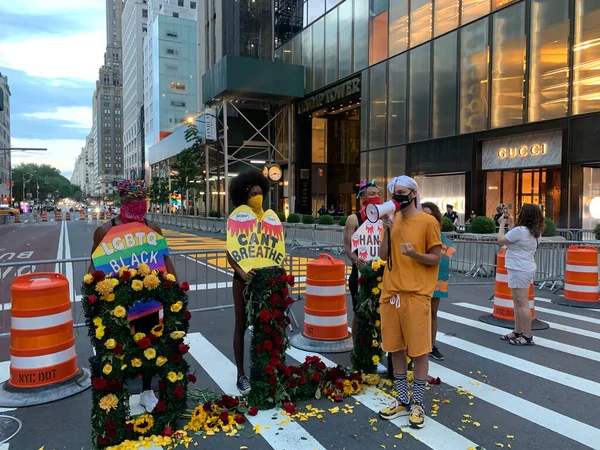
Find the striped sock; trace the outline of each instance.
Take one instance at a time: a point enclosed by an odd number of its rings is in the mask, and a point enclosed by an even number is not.
[[[415,402],[422,404],[423,402],[424,395],[426,383],[426,380],[419,380],[415,378],[413,384],[413,395],[412,399],[414,403]]]
[[[409,404],[408,391],[407,373],[401,374],[394,373],[394,376],[396,383],[397,400],[404,404]]]

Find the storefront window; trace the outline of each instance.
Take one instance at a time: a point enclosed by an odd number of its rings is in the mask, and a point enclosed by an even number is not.
[[[432,23],[432,0],[411,0],[410,7],[411,8],[410,15],[410,46],[414,47],[430,39],[431,39]]]
[[[429,109],[431,101],[430,82],[430,50],[431,44],[429,43],[415,49],[410,52],[409,104],[409,141],[413,142],[428,139],[429,135],[430,116]]]
[[[339,6],[338,10],[339,18],[338,36],[339,50],[339,78],[344,78],[352,73],[352,16],[353,6],[351,0],[347,0]]]
[[[600,223],[600,168],[583,167],[583,198],[582,221],[582,229],[593,229],[596,225]]]
[[[569,33],[570,25],[568,7],[568,3],[561,0],[533,0],[531,5],[530,36],[530,61],[529,108],[529,121],[537,121],[551,119],[566,116],[568,111],[568,94],[569,72],[568,66],[569,46]]]
[[[521,3],[503,10],[494,15],[492,62],[492,114],[491,127],[501,127],[515,125],[523,122],[523,102],[526,47],[525,26],[525,2]]]
[[[321,118],[316,118],[312,117],[312,163],[318,163],[327,164],[327,144],[326,140],[327,134],[327,119]]]
[[[408,0],[390,0],[389,9],[389,54],[394,55],[406,50],[408,46],[408,8],[407,6]]]
[[[454,135],[456,131],[457,109],[457,32],[455,31],[444,36],[434,41],[433,92],[433,118],[432,137],[436,138],[445,136]]]
[[[466,24],[479,18],[485,15],[490,13],[490,0],[463,0],[462,3],[461,16],[462,14],[462,24]]]
[[[325,13],[325,0],[307,0],[307,13],[308,23],[312,22]]]
[[[313,81],[315,90],[319,89],[324,86],[325,76],[324,70],[325,60],[324,35],[324,17],[316,22],[312,25],[313,35]]]
[[[435,8],[434,15],[435,21],[434,32],[434,36],[439,36],[458,27],[459,21],[459,0],[436,0],[434,4]]]
[[[446,206],[449,204],[453,205],[454,209],[459,215],[459,223],[464,225],[465,217],[465,184],[466,182],[464,173],[455,175],[439,176],[418,176],[414,178],[418,185],[422,203],[427,202],[431,202],[437,205],[440,209],[442,213],[446,212]]]
[[[406,143],[406,73],[407,69],[406,64],[406,53],[397,56],[389,60],[388,67],[388,145],[396,145]]]
[[[378,186],[382,187],[382,192],[386,184],[385,174],[386,149],[382,149],[368,152],[369,164],[369,171],[368,169],[369,176],[366,178],[369,180],[375,179]],[[383,192],[380,194],[385,195]]]
[[[325,56],[325,65],[326,69],[325,84],[327,85],[338,80],[338,22],[337,9],[328,13],[325,17],[325,30],[326,34],[325,39],[326,43]]]
[[[576,0],[575,29],[573,56],[574,71],[573,84],[573,114],[581,114],[600,110],[600,21],[600,2],[596,0]]]
[[[466,133],[483,130],[487,127],[488,113],[488,56],[489,52],[488,41],[488,19],[486,18],[467,26],[461,30],[461,51],[460,120],[460,133]]]
[[[386,91],[387,63],[382,63],[370,68],[370,85],[369,89],[370,93],[369,97],[370,101],[369,128],[369,148],[374,149],[384,147],[386,142],[386,130],[387,118],[386,114],[387,110]]]
[[[498,9],[516,1],[518,0],[493,0],[492,5],[494,11]]]
[[[367,67],[369,62],[369,0],[354,0],[354,34],[353,38],[354,48],[353,54],[354,58],[353,64],[355,73]]]
[[[312,37],[312,27],[309,27],[302,31],[302,46],[303,50],[302,55],[302,65],[304,66],[305,78],[305,91],[306,93],[310,92],[314,90],[313,75],[313,61],[312,54],[313,56]]]
[[[369,65],[375,64],[387,58],[388,54],[388,0],[370,0],[371,4],[370,11],[371,16],[369,34]]]
[[[406,173],[406,146],[388,147],[387,158],[387,178],[385,181],[386,184],[381,187],[382,195],[385,190],[385,200],[389,200],[391,196],[386,188],[387,183],[394,177],[402,175]]]

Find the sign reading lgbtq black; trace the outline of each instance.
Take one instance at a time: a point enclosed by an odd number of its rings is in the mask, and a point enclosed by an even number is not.
[[[253,269],[274,266],[282,265],[285,255],[285,245],[283,227],[277,215],[271,210],[267,210],[260,219],[255,214],[252,209],[244,205],[235,209],[231,214],[227,222],[227,250],[232,257],[246,273]]]

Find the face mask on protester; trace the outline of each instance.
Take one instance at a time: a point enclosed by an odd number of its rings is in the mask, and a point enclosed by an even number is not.
[[[147,205],[146,201],[137,201],[129,203],[122,203],[120,211],[120,216],[124,222],[142,222],[145,215],[147,211]]]
[[[263,204],[263,195],[256,195],[248,199],[248,205],[259,218],[263,215],[264,211],[262,206]]]
[[[392,196],[392,199],[400,205],[399,207],[400,209],[401,210],[409,206],[414,199],[414,198],[410,199],[410,194],[403,195],[397,194],[396,194]]]

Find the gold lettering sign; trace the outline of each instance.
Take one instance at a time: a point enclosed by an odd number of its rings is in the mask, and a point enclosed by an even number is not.
[[[507,158],[511,158],[519,157],[524,158],[530,156],[536,156],[545,155],[547,152],[547,143],[542,143],[540,144],[534,144],[530,146],[524,145],[517,147],[502,148],[498,149],[497,154],[498,159],[502,160]]]

